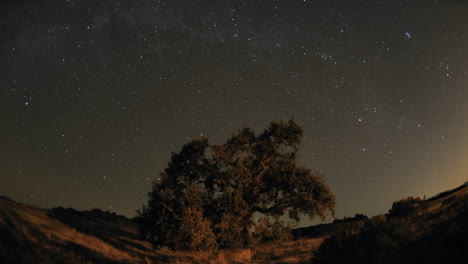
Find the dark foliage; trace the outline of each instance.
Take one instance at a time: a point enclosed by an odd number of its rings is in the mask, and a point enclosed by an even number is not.
[[[302,128],[292,120],[288,122],[272,122],[267,129],[258,134],[246,127],[234,133],[223,145],[210,145],[206,138],[194,139],[182,147],[181,151],[173,154],[167,168],[156,180],[149,195],[148,203],[139,211],[135,220],[139,226],[142,237],[151,241],[157,246],[167,246],[174,249],[210,250],[208,249],[241,247],[252,243],[256,240],[284,239],[287,228],[280,222],[276,221],[277,217],[285,215],[294,221],[299,221],[301,215],[307,215],[312,218],[318,216],[323,219],[330,210],[334,214],[335,197],[321,176],[312,172],[309,168],[297,164],[298,149],[302,136]],[[262,215],[274,220],[273,225],[283,231],[273,232],[266,219],[255,224],[254,215]]]
[[[255,235],[259,241],[263,242],[276,241],[288,241],[292,239],[292,230],[290,226],[285,224],[279,217],[274,217],[273,219],[265,217],[266,218],[261,218],[255,226]]]
[[[399,226],[396,220],[388,220],[384,217],[377,217],[366,223],[360,232],[356,234],[343,232],[328,239],[321,245],[316,256],[316,263],[346,263],[350,262],[355,263],[398,263],[397,261],[400,257],[402,247],[407,246],[411,238],[411,233],[406,231],[406,227]]]
[[[418,197],[408,197],[401,200],[394,202],[391,209],[389,210],[388,215],[390,217],[395,217],[397,218],[406,217],[414,214],[423,213],[427,210],[427,202],[424,200]]]
[[[336,219],[332,222],[335,223],[344,223],[349,222],[360,221],[367,220],[368,218],[366,215],[362,214],[355,214],[355,216],[353,217],[345,217],[342,219]]]
[[[363,228],[354,232],[342,233],[333,236],[326,240],[315,253],[314,263],[322,264],[327,263],[419,263],[468,263],[468,256],[466,252],[468,245],[468,195],[452,198],[444,204],[442,208],[431,214],[424,210],[419,214],[415,214],[413,210],[418,210],[422,200],[410,198],[395,202],[392,213],[387,216],[379,216],[367,221]]]

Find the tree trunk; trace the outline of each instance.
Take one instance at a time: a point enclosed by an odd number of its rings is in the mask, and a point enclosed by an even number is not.
[[[252,229],[252,225],[248,225],[244,230],[244,246],[246,247],[251,246],[254,242],[253,232]]]

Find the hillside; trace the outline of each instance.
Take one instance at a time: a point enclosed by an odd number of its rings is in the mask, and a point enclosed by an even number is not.
[[[347,256],[349,249],[361,244],[350,244],[348,249],[345,245],[337,248],[335,242],[347,244],[352,239],[354,243],[373,230],[377,224],[385,228],[391,224],[391,228],[407,230],[403,234],[409,237],[410,248],[415,252],[423,252],[427,249],[432,249],[436,245],[448,254],[453,254],[444,243],[455,242],[465,246],[467,239],[456,234],[466,234],[468,218],[468,188],[466,184],[452,190],[444,192],[426,201],[427,207],[424,212],[393,221],[386,216],[378,216],[371,219],[355,221],[352,217],[342,221],[293,230],[295,240],[288,242],[274,242],[242,250],[226,250],[215,253],[203,252],[175,252],[166,248],[154,249],[149,243],[139,240],[136,226],[131,220],[116,214],[95,209],[90,211],[77,211],[73,209],[56,208],[48,210],[15,202],[5,197],[0,197],[0,263],[171,263],[306,263],[310,263],[314,253],[326,238],[328,238],[319,251],[318,263],[338,263],[343,260],[335,261],[328,254]]]
[[[394,202],[392,207],[386,215],[381,215],[368,220],[360,229],[349,232],[339,232],[324,241],[315,253],[314,263],[322,264],[329,263],[408,263],[468,263],[468,255],[465,251],[468,247],[468,188],[466,184],[452,190],[444,192],[428,200],[422,200],[416,197],[410,197]]]
[[[295,241],[269,244],[242,250],[226,250],[214,254],[195,252],[175,252],[165,248],[154,250],[150,244],[138,239],[137,228],[132,221],[124,217],[96,209],[82,212],[71,209],[57,208],[50,210],[40,208],[15,202],[5,197],[0,197],[0,263],[126,263],[288,263],[306,263],[310,261],[312,250],[317,248],[323,239],[300,239]]]
[[[47,210],[27,205],[20,204],[3,197],[0,201],[0,259],[5,263],[101,263],[142,263],[147,260],[155,260],[157,256],[151,255],[149,245],[138,240],[135,228],[129,220],[123,217],[116,216],[102,212],[79,212],[69,209]]]

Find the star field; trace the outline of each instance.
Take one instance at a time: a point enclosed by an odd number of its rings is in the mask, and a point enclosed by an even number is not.
[[[373,215],[385,212],[394,200],[410,195],[430,196],[465,182],[468,168],[468,115],[468,20],[466,3],[460,0],[434,1],[317,0],[203,1],[176,0],[172,1],[90,1],[41,1],[5,1],[0,6],[0,193],[19,201],[47,207],[60,206],[82,209],[100,208],[131,216],[145,200],[152,181],[166,166],[172,152],[193,137],[206,136],[214,143],[220,143],[235,129],[248,125],[260,131],[272,120],[294,118],[304,128],[305,134],[301,149],[301,162],[321,172],[337,197],[337,217],[362,213]]]

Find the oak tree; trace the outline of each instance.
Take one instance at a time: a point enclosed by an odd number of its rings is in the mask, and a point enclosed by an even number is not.
[[[210,145],[207,138],[196,138],[184,145],[179,153],[173,153],[167,168],[158,177],[153,184],[147,204],[139,211],[136,218],[142,237],[151,241],[158,246],[168,246],[174,249],[190,249],[201,250],[238,247],[249,245],[262,234],[274,235],[264,230],[267,220],[255,221],[255,217],[275,219],[275,225],[283,224],[278,217],[286,217],[297,223],[303,216],[324,218],[330,212],[334,215],[335,197],[321,175],[298,163],[298,148],[301,142],[303,130],[294,120],[287,121],[272,121],[267,128],[257,134],[248,126],[233,133],[225,143],[218,145]]]

